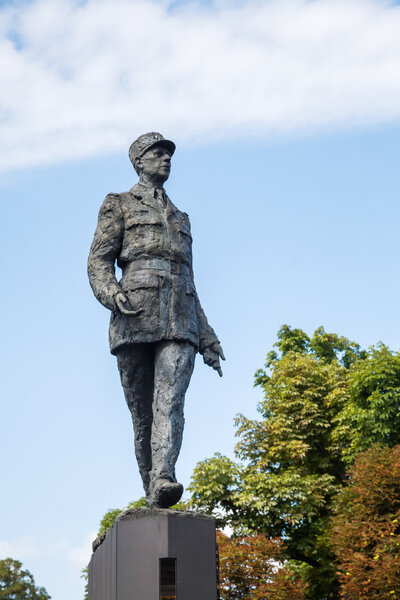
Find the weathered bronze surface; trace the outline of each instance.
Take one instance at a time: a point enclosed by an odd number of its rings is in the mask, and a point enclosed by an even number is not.
[[[184,488],[176,480],[175,466],[182,443],[184,398],[193,371],[196,352],[201,352],[205,363],[213,368],[222,376],[220,358],[224,359],[222,348],[202,309],[195,288],[192,266],[192,239],[188,214],[178,210],[167,196],[163,186],[169,176],[172,156],[175,150],[175,144],[158,133],[152,132],[141,136],[130,146],[129,155],[140,181],[128,192],[107,195],[100,210],[97,226],[88,261],[89,280],[96,298],[106,307],[112,311],[109,334],[111,352],[116,355],[123,388],[134,426],[135,450],[148,505],[163,508],[171,506],[180,499]],[[122,269],[122,277],[118,282],[115,275],[115,263]]]

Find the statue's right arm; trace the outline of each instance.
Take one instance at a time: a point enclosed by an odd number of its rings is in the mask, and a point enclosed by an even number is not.
[[[120,252],[124,230],[123,221],[118,194],[109,194],[105,199],[100,209],[97,226],[91,247],[88,260],[88,274],[90,283],[95,296],[105,307],[113,311],[118,309],[115,303],[115,296],[119,293],[123,293],[115,277],[115,262]]]

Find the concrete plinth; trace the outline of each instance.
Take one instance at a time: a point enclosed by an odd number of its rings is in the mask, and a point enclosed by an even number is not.
[[[136,509],[123,512],[106,535],[96,540],[93,545],[94,552],[89,565],[89,600],[217,600],[216,540],[214,519],[205,515],[189,512],[168,510]]]

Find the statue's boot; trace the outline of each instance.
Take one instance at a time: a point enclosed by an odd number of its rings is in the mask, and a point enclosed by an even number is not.
[[[176,504],[181,499],[183,492],[183,488],[182,484],[164,479],[158,479],[154,484],[150,486],[149,494],[146,500],[147,506],[154,508],[168,508]]]

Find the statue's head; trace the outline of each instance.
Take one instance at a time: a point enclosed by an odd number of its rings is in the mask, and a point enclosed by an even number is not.
[[[175,144],[171,141],[164,138],[160,133],[155,132],[151,132],[139,136],[131,145],[129,149],[129,157],[135,170],[140,177],[146,175],[163,183],[168,179],[170,168],[170,160],[175,150]]]

